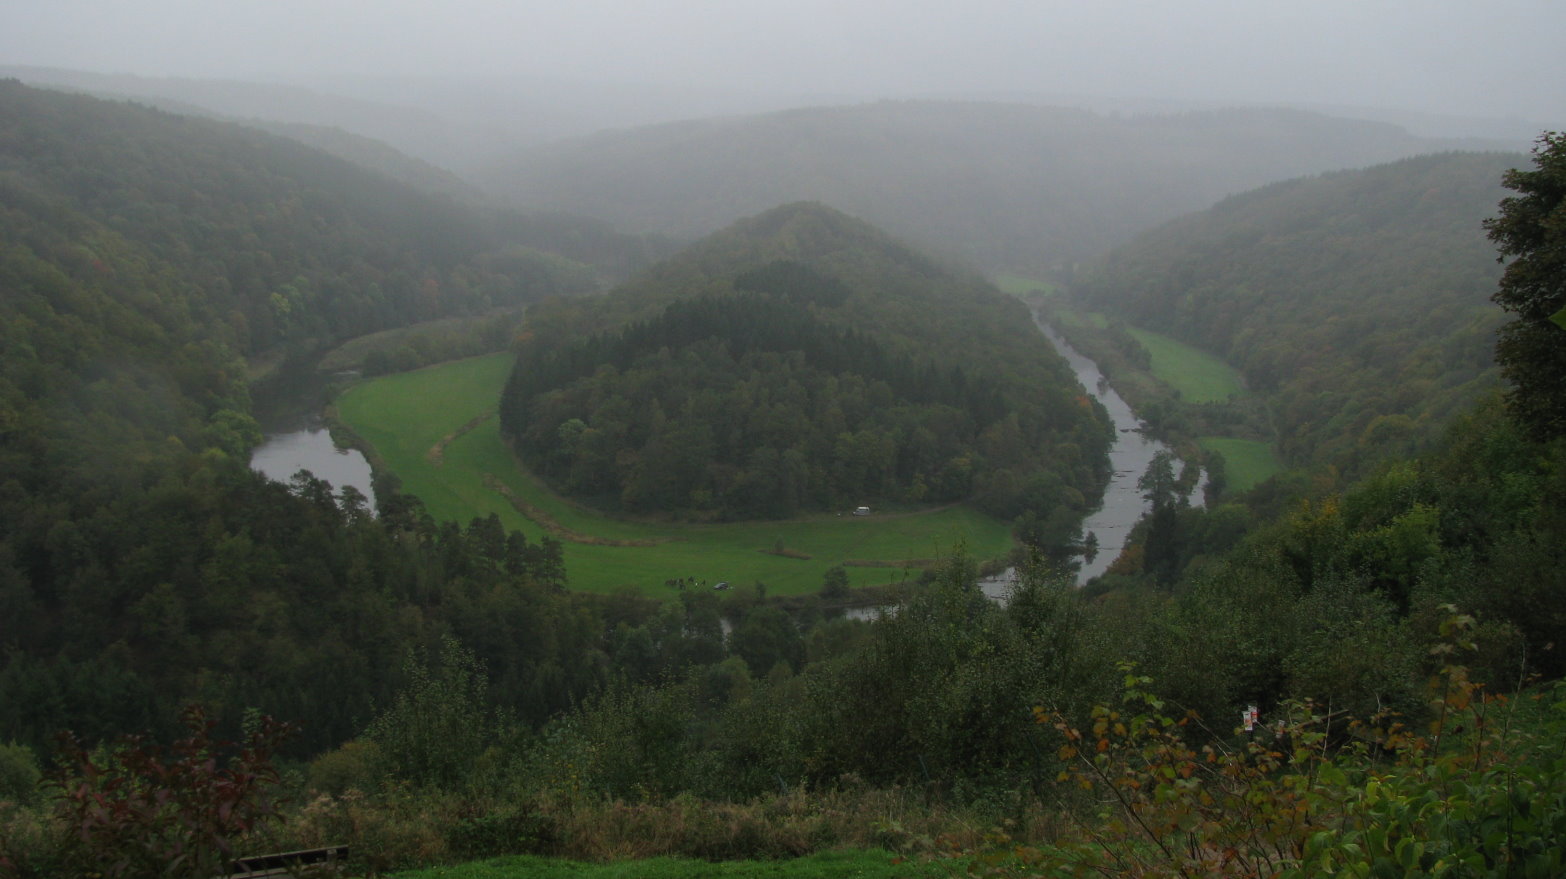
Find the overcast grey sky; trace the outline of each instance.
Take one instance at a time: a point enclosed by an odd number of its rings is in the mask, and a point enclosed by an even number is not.
[[[555,0],[549,3],[509,0],[0,0],[0,63],[62,67],[103,72],[253,78],[285,74],[529,74],[569,79],[694,84],[744,91],[892,96],[916,93],[1035,92],[1204,101],[1329,103],[1523,119],[1566,128],[1566,0],[962,0]]]

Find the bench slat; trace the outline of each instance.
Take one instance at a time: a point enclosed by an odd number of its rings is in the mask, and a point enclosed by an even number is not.
[[[349,846],[339,845],[298,851],[253,856],[236,859],[230,873],[221,879],[262,879],[266,877],[289,876],[290,872],[300,867],[335,863],[348,857]]]

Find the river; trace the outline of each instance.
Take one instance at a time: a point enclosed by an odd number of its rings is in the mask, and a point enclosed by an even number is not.
[[[1115,441],[1109,453],[1112,472],[1100,507],[1088,516],[1083,523],[1084,538],[1091,533],[1099,541],[1095,559],[1083,562],[1077,576],[1078,586],[1103,573],[1122,552],[1131,529],[1150,507],[1137,484],[1157,452],[1171,451],[1167,445],[1145,436],[1139,420],[1124,399],[1111,388],[1096,363],[1072,347],[1060,333],[1035,311],[1034,319],[1044,337],[1067,362],[1086,391],[1102,404],[1110,417],[1115,430]],[[980,581],[981,589],[992,598],[1003,600],[1009,590],[1015,571],[1009,569],[996,576]],[[1200,494],[1192,502],[1200,503]]]
[[[371,469],[363,454],[356,450],[336,448],[328,431],[317,417],[303,424],[266,434],[264,442],[252,453],[251,468],[274,480],[286,483],[301,469],[310,471],[314,476],[329,482],[336,491],[349,484],[365,495],[374,510]]]

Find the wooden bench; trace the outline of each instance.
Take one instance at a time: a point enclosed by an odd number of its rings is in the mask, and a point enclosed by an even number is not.
[[[308,868],[335,865],[347,859],[349,848],[345,844],[314,849],[239,858],[234,862],[231,872],[220,879],[263,879],[267,877],[289,877],[299,874],[308,875]]]

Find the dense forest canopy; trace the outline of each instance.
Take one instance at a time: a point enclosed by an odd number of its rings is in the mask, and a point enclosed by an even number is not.
[[[1221,356],[1240,370],[1250,386],[1269,400],[1280,450],[1297,464],[1318,461],[1348,466],[1360,458],[1406,451],[1436,434],[1447,421],[1497,381],[1491,355],[1501,316],[1488,301],[1500,272],[1480,222],[1499,201],[1501,172],[1523,160],[1518,154],[1450,153],[1276,184],[1234,197],[1142,236],[1084,272],[1072,292],[1075,300],[1132,324],[1153,328]]]
[[[456,313],[469,313],[590,287],[591,277],[540,256],[524,261],[506,255],[532,242],[507,237],[507,223],[441,198],[424,194],[296,142],[233,125],[179,116],[130,105],[26,88],[13,81],[0,83],[0,111],[8,121],[0,148],[0,168],[11,213],[7,241],[43,259],[67,265],[92,290],[112,285],[115,250],[129,250],[164,282],[158,298],[179,300],[168,307],[211,330],[204,335],[250,355],[290,341],[338,339],[376,329]]]
[[[464,625],[432,609],[435,595],[449,611],[471,600],[511,602],[515,608],[560,604],[558,552],[479,526],[484,550],[470,551],[463,528],[440,530],[392,492],[384,521],[370,518],[362,497],[335,500],[319,482],[270,485],[245,465],[259,434],[251,413],[249,356],[280,354],[432,317],[481,313],[594,286],[588,266],[543,251],[553,239],[601,248],[592,224],[490,215],[421,193],[297,143],[241,127],[0,82],[0,618],[0,739],[43,745],[65,725],[96,735],[166,720],[183,699],[264,706],[281,714],[314,717],[310,741],[319,747],[351,732],[372,701],[388,695],[402,648]],[[538,695],[541,715],[567,703],[577,682],[597,675],[562,633],[553,643],[570,653],[541,678],[517,683]],[[520,610],[504,617],[519,626],[537,615]]]
[[[1274,181],[1451,148],[1451,143],[1415,137],[1394,126],[1285,110],[1228,110],[1161,116],[1112,117],[1081,110],[1018,104],[903,101],[807,109],[675,123],[612,131],[525,151],[482,174],[480,183],[526,207],[563,209],[608,219],[624,228],[696,236],[786,201],[822,200],[929,248],[960,253],[986,267],[1029,273],[1067,275],[1073,262],[1089,258],[1155,225],[1230,195]]]
[[[503,400],[502,427],[527,462],[564,491],[628,510],[724,517],[779,516],[879,502],[942,503],[971,499],[996,516],[1054,518],[1065,531],[1102,484],[1107,428],[1062,361],[1043,347],[1025,309],[972,275],[945,269],[859,222],[819,204],[778,207],[713,236],[598,302],[571,301],[530,313],[519,358]]]

